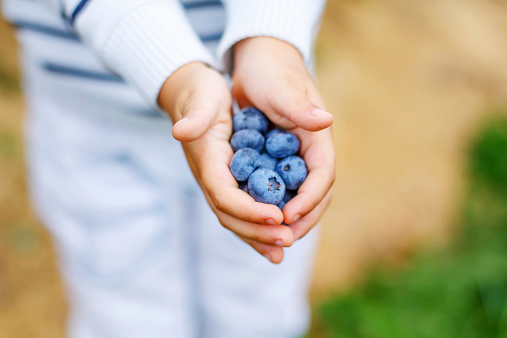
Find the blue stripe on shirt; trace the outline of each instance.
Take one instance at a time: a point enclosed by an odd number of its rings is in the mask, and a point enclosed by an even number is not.
[[[89,0],[80,0],[80,1],[77,6],[76,6],[69,19],[70,24],[73,25],[78,15],[86,5],[87,4]]]
[[[218,0],[199,0],[201,1],[197,1],[185,3],[182,4],[185,9],[189,9],[206,7],[217,6],[222,6],[222,2]]]
[[[220,32],[212,34],[208,34],[204,35],[205,34],[200,34],[199,37],[202,42],[209,42],[216,41],[220,40],[223,34],[223,31]]]
[[[81,41],[78,35],[72,32],[57,28],[36,23],[24,21],[16,21],[12,23],[16,28],[23,29],[33,31],[38,33],[50,35],[55,37],[62,38],[74,41],[79,42]],[[219,32],[215,33],[209,34],[204,35],[204,34],[199,35],[200,39],[204,42],[217,41],[223,36],[223,32]]]
[[[57,64],[50,62],[45,62],[40,66],[46,70],[58,74],[71,76],[93,80],[97,80],[109,82],[120,83],[125,83],[123,79],[115,74],[96,71],[78,68]]]
[[[80,41],[80,38],[75,34],[71,32],[61,29],[53,27],[26,21],[20,20],[13,22],[13,25],[18,28],[32,31],[57,37],[75,41]]]

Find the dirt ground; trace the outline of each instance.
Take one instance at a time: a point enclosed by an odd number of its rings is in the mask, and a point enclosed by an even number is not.
[[[442,245],[455,225],[465,169],[466,147],[480,121],[507,104],[507,0],[438,0],[415,1],[393,0],[329,0],[318,44],[318,82],[329,109],[337,116],[334,126],[337,154],[337,179],[334,189],[334,198],[322,223],[322,238],[314,275],[312,299],[317,300],[332,291],[343,290],[359,279],[372,264],[403,264],[407,253],[422,244]],[[23,151],[21,138],[23,106],[21,94],[17,88],[18,75],[13,36],[3,22],[0,26],[0,253],[0,337],[63,337],[66,304],[49,237],[30,211],[24,179]]]
[[[323,221],[323,235],[315,273],[314,290],[317,295],[346,286],[362,274],[364,267],[374,262],[389,261],[397,263],[406,251],[422,243],[441,244],[454,223],[462,189],[466,148],[480,121],[506,104],[507,98],[507,1],[466,0],[458,2],[444,0],[434,1],[366,1],[330,1],[320,36],[318,77],[322,93],[337,118],[334,126],[337,151],[337,180],[334,190],[334,200]]]

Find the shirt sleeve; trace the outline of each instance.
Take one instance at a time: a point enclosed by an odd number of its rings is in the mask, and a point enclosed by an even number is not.
[[[232,69],[232,49],[235,43],[247,38],[261,36],[277,38],[291,44],[300,51],[308,67],[312,62],[312,56],[314,41],[318,32],[320,20],[325,6],[325,0],[224,0],[227,12],[228,23],[217,52],[217,56],[226,72],[230,73]]]
[[[101,58],[109,68],[121,76],[138,90],[152,105],[156,106],[159,92],[166,79],[181,66],[198,60],[216,68],[216,61],[204,46],[188,22],[182,6],[178,0],[61,0],[61,12],[67,17],[77,33]]]

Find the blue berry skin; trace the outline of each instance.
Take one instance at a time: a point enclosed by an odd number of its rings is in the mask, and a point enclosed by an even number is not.
[[[266,139],[276,134],[282,133],[285,132],[279,129],[273,129],[269,131],[266,135]]]
[[[248,180],[249,176],[253,173],[255,169],[259,167],[261,163],[259,153],[253,149],[249,148],[244,148],[237,151],[232,158],[229,167],[232,174],[235,179],[240,182]]]
[[[300,144],[299,140],[296,135],[289,132],[273,133],[271,136],[267,138],[265,146],[266,150],[272,157],[277,158],[284,158],[295,154],[299,151]]]
[[[286,190],[285,194],[282,200],[278,205],[281,211],[287,202],[288,203],[292,198],[296,196],[297,192],[298,191]]]
[[[274,170],[276,169],[276,165],[278,161],[278,160],[272,157],[268,154],[266,153],[264,153],[260,155],[261,163],[260,168],[264,168]]]
[[[255,130],[247,129],[243,129],[245,130],[240,130],[234,133],[230,141],[230,143],[234,151],[244,148],[248,147],[253,149],[260,153],[264,147],[265,139],[263,135],[259,132]]]
[[[308,173],[306,165],[303,159],[297,156],[289,156],[279,161],[276,167],[276,172],[280,174],[286,185],[287,189],[294,190],[299,188],[306,178]]]
[[[268,125],[268,121],[265,115],[261,111],[257,109],[252,107],[248,107],[243,109],[239,112],[233,116],[233,128],[234,132],[245,129],[251,129],[256,130],[263,134],[267,133]]]
[[[248,180],[248,187],[250,195],[258,202],[277,205],[283,199],[285,192],[285,184],[279,175],[275,171],[261,167],[252,173]]]

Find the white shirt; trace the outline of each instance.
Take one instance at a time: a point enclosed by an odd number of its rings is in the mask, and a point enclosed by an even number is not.
[[[310,64],[314,41],[325,0],[223,0],[223,6],[216,0],[82,0],[3,0],[3,9],[5,17],[21,29],[38,29],[47,41],[47,55],[41,57],[41,63],[50,69],[86,69],[90,76],[109,77],[111,81],[125,81],[135,87],[151,105],[155,106],[160,89],[165,80],[176,70],[185,64],[195,61],[204,62],[222,71],[230,72],[230,50],[235,43],[245,38],[257,36],[271,36],[292,44],[300,51],[306,63]],[[64,44],[69,50],[82,49],[76,59],[76,53],[64,53],[60,47]],[[65,55],[73,55],[71,60]]]

